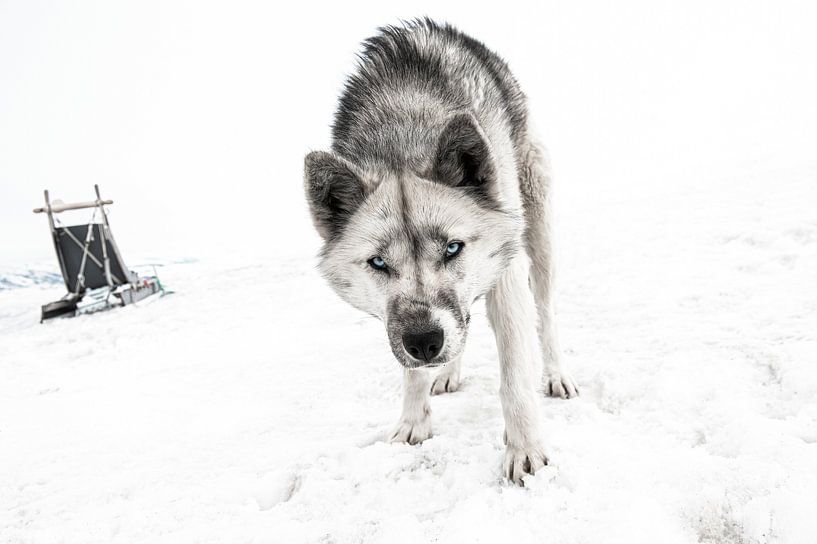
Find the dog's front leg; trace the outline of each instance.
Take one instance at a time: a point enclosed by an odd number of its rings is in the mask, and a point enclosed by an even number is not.
[[[431,385],[431,395],[437,395],[457,391],[460,384],[460,376],[461,362],[462,354],[450,362],[446,364],[444,368],[440,371],[434,379]]]
[[[537,318],[534,298],[528,286],[528,265],[526,256],[518,256],[487,296],[488,316],[495,332],[500,362],[500,397],[504,414],[506,451],[503,467],[505,476],[516,483],[523,484],[521,478],[526,473],[532,473],[548,463],[541,441],[541,427],[536,390],[537,379],[536,374],[537,360],[540,356],[537,334]]]
[[[390,442],[406,442],[413,445],[422,442],[431,436],[431,412],[429,404],[430,375],[428,370],[422,369],[403,369],[403,386],[404,392],[402,416],[390,436]]]

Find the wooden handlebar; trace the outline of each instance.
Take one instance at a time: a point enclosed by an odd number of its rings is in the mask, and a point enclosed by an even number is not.
[[[83,209],[96,207],[100,205],[109,205],[113,204],[113,200],[98,200],[94,201],[89,201],[85,202],[62,204],[64,203],[52,204],[50,207],[52,213],[58,213],[69,210]],[[48,210],[47,206],[33,209],[33,213],[46,213]]]

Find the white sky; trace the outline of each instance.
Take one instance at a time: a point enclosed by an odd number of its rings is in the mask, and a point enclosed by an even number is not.
[[[308,150],[328,147],[331,117],[344,75],[352,69],[359,42],[380,25],[424,14],[455,23],[507,58],[529,96],[538,127],[551,152],[564,205],[577,205],[601,185],[618,184],[624,192],[676,183],[711,172],[736,176],[755,161],[783,166],[817,159],[817,2],[575,2],[495,3],[488,9],[471,2],[345,3],[153,2],[49,2],[0,0],[0,265],[53,259],[45,218],[31,213],[46,188],[63,201],[90,199],[94,182],[101,185],[104,197],[114,198],[111,222],[125,256],[183,258],[230,251],[263,257],[315,251],[319,242],[311,230],[301,189],[302,157]]]

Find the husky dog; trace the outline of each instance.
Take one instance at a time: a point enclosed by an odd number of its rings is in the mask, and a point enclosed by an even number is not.
[[[549,164],[544,150],[529,129],[525,97],[505,62],[481,43],[451,27],[426,19],[380,29],[377,35],[365,41],[356,72],[346,81],[332,129],[332,152],[310,152],[305,159],[305,190],[315,227],[325,241],[318,269],[343,300],[384,322],[392,352],[403,369],[404,397],[402,414],[390,440],[415,444],[431,436],[429,395],[457,390],[472,304],[483,295],[497,342],[501,369],[500,395],[505,422],[504,475],[515,482],[546,464],[536,392],[540,382],[547,395],[569,398],[579,394],[574,380],[561,368],[552,307],[552,272],[549,224]],[[443,367],[433,382],[427,369]]]

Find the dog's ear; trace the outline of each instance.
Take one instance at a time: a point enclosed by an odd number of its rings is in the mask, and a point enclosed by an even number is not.
[[[349,162],[333,153],[317,151],[309,153],[305,158],[304,171],[305,192],[316,229],[325,240],[330,240],[338,236],[348,221],[365,199],[365,191],[358,169]]]
[[[432,176],[435,180],[452,186],[465,188],[476,196],[491,201],[493,193],[491,189],[496,173],[488,142],[477,121],[471,113],[458,113],[449,120],[440,137],[432,170]]]

